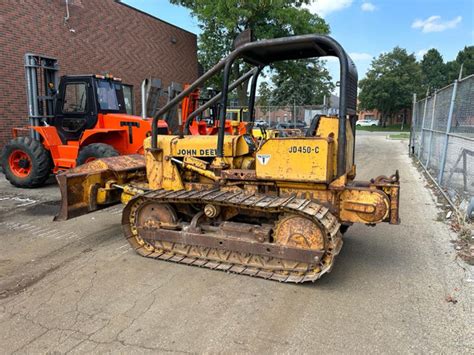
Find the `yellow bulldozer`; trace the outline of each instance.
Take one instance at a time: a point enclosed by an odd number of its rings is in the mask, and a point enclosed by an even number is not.
[[[123,235],[141,256],[286,282],[298,283],[316,280],[331,269],[343,243],[342,234],[353,222],[371,225],[383,222],[399,224],[399,178],[397,173],[389,177],[381,176],[368,181],[356,181],[354,159],[357,83],[357,72],[353,62],[338,42],[327,35],[304,35],[243,43],[159,111],[153,121],[151,136],[144,141],[145,154],[98,159],[57,176],[63,198],[61,209],[56,219],[63,220],[99,209],[120,201],[125,204],[122,219]],[[338,116],[317,116],[305,137],[268,138],[258,141],[249,134],[226,135],[224,131],[231,69],[241,60],[255,67],[251,81],[248,107],[249,113],[254,113],[257,78],[263,68],[273,62],[335,55],[340,62],[340,103]],[[191,91],[223,69],[219,132],[213,136],[194,136],[182,134],[158,135],[157,121]],[[255,118],[250,114],[249,130]]]

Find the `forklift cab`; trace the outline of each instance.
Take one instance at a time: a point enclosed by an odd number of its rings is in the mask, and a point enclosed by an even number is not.
[[[64,144],[72,140],[79,140],[83,132],[87,129],[92,129],[96,126],[99,114],[113,113],[117,113],[127,114],[127,109],[124,97],[123,85],[120,79],[107,76],[95,75],[75,75],[61,77],[56,100],[54,117],[50,118],[48,124],[55,127],[61,140]]]
[[[58,78],[58,67],[56,59],[49,57],[27,53],[25,59],[28,107],[28,127],[15,127],[12,131],[13,139],[5,145],[0,162],[6,177],[13,185],[20,187],[33,187],[40,186],[48,179],[50,174],[74,167],[96,159],[120,155],[143,154],[143,140],[151,133],[151,123],[148,119],[133,115],[133,93],[132,86],[123,84],[120,79],[107,75],[68,75]],[[168,134],[168,124],[160,119],[159,128],[162,134]]]

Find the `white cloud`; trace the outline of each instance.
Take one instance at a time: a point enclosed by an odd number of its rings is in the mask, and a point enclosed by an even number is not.
[[[314,0],[309,4],[303,6],[311,12],[320,15],[322,18],[329,14],[343,9],[351,6],[353,0]]]
[[[376,7],[372,3],[368,2],[363,2],[361,6],[362,11],[368,12],[372,12],[375,11]]]
[[[355,61],[367,61],[372,59],[373,57],[371,54],[358,52],[352,52],[348,55]]]
[[[441,16],[432,16],[424,20],[416,19],[412,24],[412,28],[421,29],[423,33],[436,32],[440,32],[457,27],[458,24],[462,21],[462,17],[458,16],[451,20],[443,21],[441,20]]]
[[[424,55],[428,52],[429,48],[423,48],[425,49],[420,49],[420,50],[415,53],[417,54],[415,54],[418,59],[422,59]]]
[[[328,62],[328,63],[332,62],[337,63],[339,62],[339,59],[337,57],[331,56],[328,56],[320,58],[323,59],[323,60]]]
[[[433,45],[431,45],[426,48],[423,48],[419,50],[415,53],[415,55],[417,58],[417,59],[421,60],[426,53],[431,49],[435,48],[435,46]]]

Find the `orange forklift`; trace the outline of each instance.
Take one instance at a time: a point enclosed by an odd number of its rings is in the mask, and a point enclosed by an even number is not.
[[[58,64],[55,58],[26,53],[25,60],[29,121],[29,127],[13,128],[13,139],[2,148],[1,163],[6,179],[16,187],[31,188],[42,186],[51,175],[100,158],[132,154],[143,154],[143,141],[151,132],[151,121],[146,115],[146,108],[142,117],[131,115],[133,99],[131,86],[122,83],[120,79],[108,74],[104,75],[65,75],[58,80]],[[221,94],[214,91],[210,92],[205,105],[199,106],[200,92],[198,88],[182,100],[180,107],[182,124],[180,128],[175,112],[158,121],[159,134],[167,134],[171,129],[175,134],[179,129],[183,134],[200,135],[215,135],[218,129],[218,104]],[[225,121],[225,134],[241,134],[247,131],[247,122],[230,118]],[[152,115],[157,110],[157,93],[149,104],[142,86],[142,106],[150,107]],[[233,89],[253,76],[255,70],[251,70],[229,86]],[[181,91],[178,84],[172,83],[167,92],[169,101]],[[205,109],[209,109],[210,115],[204,119],[202,115]]]
[[[1,159],[2,168],[8,181],[18,187],[29,188],[41,186],[47,180],[51,173],[56,173],[99,158],[130,154],[143,153],[143,139],[151,133],[151,121],[147,118],[131,115],[133,98],[130,86],[121,83],[121,79],[108,75],[72,75],[62,76],[58,82],[57,74],[58,70],[57,59],[26,53],[25,61],[29,116],[29,126],[25,128],[13,128],[13,138],[3,149]],[[169,132],[167,122],[159,120],[159,128],[163,135]]]

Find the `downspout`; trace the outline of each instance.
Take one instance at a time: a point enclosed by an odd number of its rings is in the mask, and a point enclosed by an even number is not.
[[[69,8],[69,1],[67,0],[65,0],[66,10],[66,16],[64,18],[64,23],[66,24],[70,17]]]

